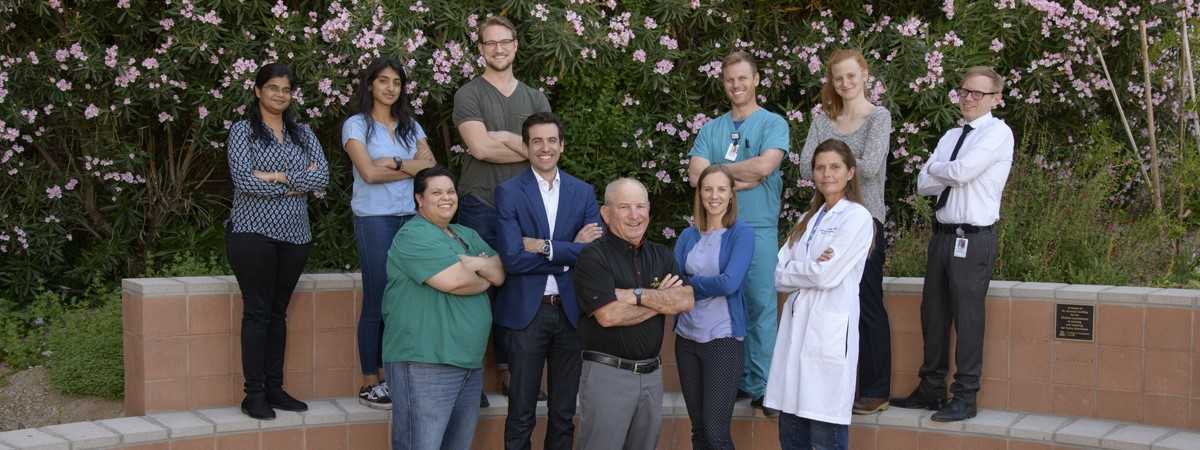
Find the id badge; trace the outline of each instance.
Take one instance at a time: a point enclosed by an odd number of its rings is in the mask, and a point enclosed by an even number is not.
[[[966,258],[967,254],[968,246],[969,242],[967,238],[961,237],[955,238],[955,244],[953,256],[959,258]]]
[[[724,159],[728,161],[737,161],[738,157],[739,144],[740,138],[740,133],[735,131],[731,133],[730,142],[725,155]]]

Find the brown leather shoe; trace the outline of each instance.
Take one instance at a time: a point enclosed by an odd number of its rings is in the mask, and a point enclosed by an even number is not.
[[[873,414],[887,410],[890,406],[887,398],[880,398],[862,397],[854,401],[852,412],[857,415],[864,415]]]

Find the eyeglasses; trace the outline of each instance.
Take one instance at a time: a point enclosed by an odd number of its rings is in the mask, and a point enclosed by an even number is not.
[[[261,89],[271,94],[279,94],[291,96],[291,87],[287,87],[275,85],[266,85]]]
[[[991,95],[1000,93],[999,91],[993,92],[988,92],[978,91],[966,88],[961,87],[956,90],[961,98],[969,99],[973,101],[977,101],[981,99],[986,95]]]
[[[497,41],[493,40],[480,42],[484,48],[491,49],[495,49],[502,46],[508,48],[512,46],[516,41],[515,39],[505,39]]]

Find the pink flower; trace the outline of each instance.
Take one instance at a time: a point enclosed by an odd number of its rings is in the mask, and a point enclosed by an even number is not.
[[[943,4],[942,10],[946,15],[948,19],[954,19],[955,13],[955,7],[954,0],[945,0]]]
[[[276,4],[270,9],[275,17],[285,18],[288,17],[288,11],[287,7],[282,0],[278,0]]]
[[[118,0],[117,5],[118,8],[124,9],[128,9],[130,6],[130,0]]]
[[[147,69],[152,70],[160,66],[155,58],[147,58],[141,62],[142,66]]]
[[[159,21],[159,25],[163,28],[164,32],[169,30],[173,27],[175,23],[174,22],[171,18],[165,18]]]
[[[45,190],[48,199],[62,199],[62,189],[59,185],[55,185],[50,187]]]
[[[77,179],[73,178],[71,178],[65,185],[65,189],[69,191],[73,190],[78,184],[79,183]]]
[[[99,108],[93,104],[89,104],[84,112],[84,118],[91,119],[97,117],[99,113]]]
[[[198,109],[198,117],[201,119],[205,119],[209,114],[209,113],[208,109],[204,106],[199,106]]]
[[[104,63],[107,67],[112,68],[116,67],[117,63],[117,56],[118,46],[114,45],[105,50],[105,58]]]
[[[671,239],[676,237],[677,236],[676,232],[677,231],[670,227],[664,227],[662,231],[662,234],[664,238]]]
[[[65,92],[71,90],[72,84],[68,81],[64,79],[59,79],[54,85],[61,91]]]
[[[1000,52],[1004,48],[1004,44],[998,37],[992,40],[990,48],[993,52]]]
[[[677,41],[668,35],[664,35],[660,37],[659,42],[662,45],[666,47],[670,50],[676,50],[678,47]]]
[[[672,61],[666,59],[662,59],[657,62],[655,66],[654,72],[664,76],[673,70],[674,64]]]
[[[656,28],[657,28],[657,24],[654,18],[650,17],[645,17],[644,22],[643,24],[646,29],[652,30]]]
[[[635,61],[642,62],[644,63],[646,60],[646,51],[639,49],[633,52],[632,57]]]
[[[158,116],[158,120],[162,123],[175,120],[174,119],[174,117],[166,112],[161,112]]]

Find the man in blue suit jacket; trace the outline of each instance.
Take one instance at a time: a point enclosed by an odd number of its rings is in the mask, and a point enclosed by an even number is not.
[[[559,169],[558,164],[564,145],[561,121],[551,112],[530,115],[523,125],[522,136],[528,152],[531,169],[499,185],[495,191],[498,219],[497,248],[507,272],[506,283],[499,289],[493,314],[495,322],[506,330],[510,366],[509,404],[504,436],[506,449],[529,449],[544,361],[549,361],[549,386],[548,423],[544,449],[572,449],[576,403],[581,366],[581,344],[575,329],[580,313],[570,272],[582,248],[603,234],[593,186]]]

